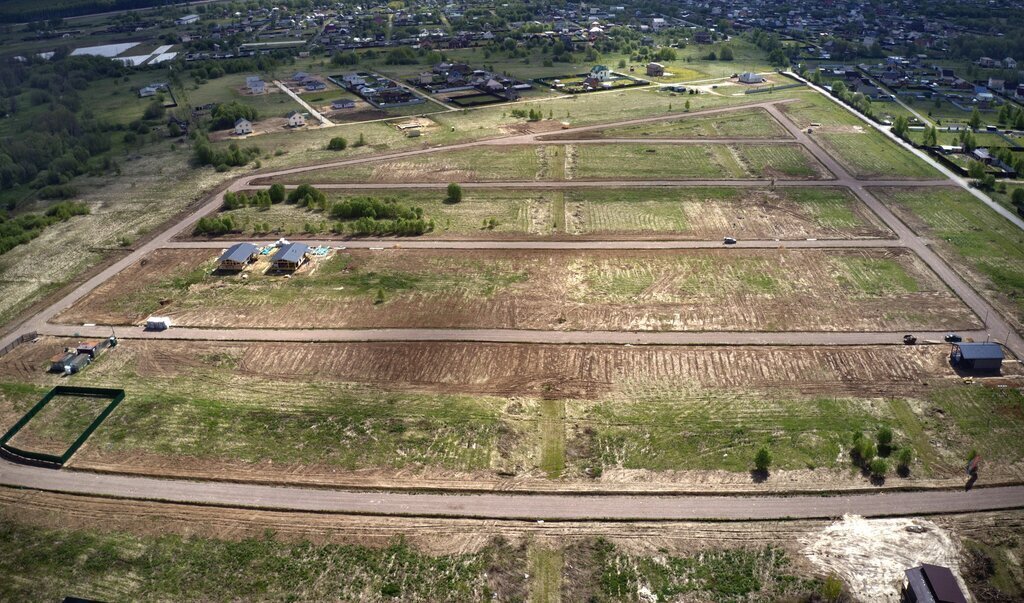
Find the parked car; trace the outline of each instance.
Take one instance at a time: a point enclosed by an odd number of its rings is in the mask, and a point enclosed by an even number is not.
[[[908,334],[903,337],[903,343],[907,345],[912,345],[916,344],[917,340],[917,338],[911,334]]]
[[[737,239],[733,237],[725,237],[723,241],[724,244],[728,245],[732,245],[737,243]]]
[[[944,338],[945,341],[951,343],[958,343],[962,341],[962,337],[957,334],[953,333],[948,333]]]

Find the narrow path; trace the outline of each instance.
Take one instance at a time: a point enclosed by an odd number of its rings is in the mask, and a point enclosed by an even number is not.
[[[49,491],[168,502],[252,508],[354,514],[463,518],[538,520],[745,520],[814,519],[836,518],[849,513],[870,517],[974,512],[1024,507],[1024,486],[980,488],[970,491],[903,492],[832,496],[619,496],[475,494],[411,494],[388,492],[367,492],[162,479],[40,469],[0,460],[0,484]]]
[[[741,240],[733,245],[724,245],[722,241],[688,240],[539,240],[531,241],[412,239],[391,239],[341,239],[303,240],[307,245],[360,249],[511,249],[566,250],[608,249],[625,250],[696,249],[784,249],[879,248],[906,247],[904,240],[886,239],[837,239],[761,240]],[[164,248],[181,249],[207,249],[222,250],[238,242],[271,243],[278,239],[257,237],[245,239],[220,239],[196,241],[179,241],[168,243]]]
[[[298,95],[278,80],[273,80],[273,83],[283,92],[290,96],[295,101],[303,107],[315,118],[320,121],[322,126],[327,127],[332,127],[336,125],[327,118],[317,111]]]

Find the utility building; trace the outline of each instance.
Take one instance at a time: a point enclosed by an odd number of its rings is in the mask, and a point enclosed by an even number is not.
[[[999,372],[1004,355],[1002,348],[998,343],[955,343],[950,354],[950,363],[958,369],[966,371],[989,372]]]
[[[912,568],[905,571],[906,581],[904,586],[902,600],[908,603],[966,603],[966,599],[956,579],[951,570],[945,567],[927,564],[923,564],[919,567]]]

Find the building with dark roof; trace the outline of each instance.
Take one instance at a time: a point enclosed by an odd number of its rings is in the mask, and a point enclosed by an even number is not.
[[[296,270],[304,263],[308,249],[308,245],[301,243],[290,243],[280,248],[271,261],[275,270],[281,271],[292,272]]]
[[[218,266],[220,270],[224,270],[237,271],[241,270],[255,258],[259,250],[256,245],[249,243],[238,243],[228,248],[218,259]]]
[[[968,371],[991,372],[999,372],[1004,355],[1002,348],[998,343],[965,343],[954,343],[950,356],[950,363],[958,369]]]
[[[908,603],[966,603],[966,598],[951,570],[945,567],[923,564],[921,566],[905,570],[906,582],[903,589],[902,600]]]

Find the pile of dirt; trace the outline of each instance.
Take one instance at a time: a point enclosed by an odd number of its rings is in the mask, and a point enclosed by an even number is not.
[[[803,553],[822,573],[838,575],[846,584],[851,594],[858,600],[877,602],[899,602],[905,570],[926,563],[950,568],[966,593],[966,587],[959,573],[960,546],[952,535],[931,521],[905,518],[868,520],[860,516],[848,515],[840,521],[826,527],[818,533],[803,539]]]

